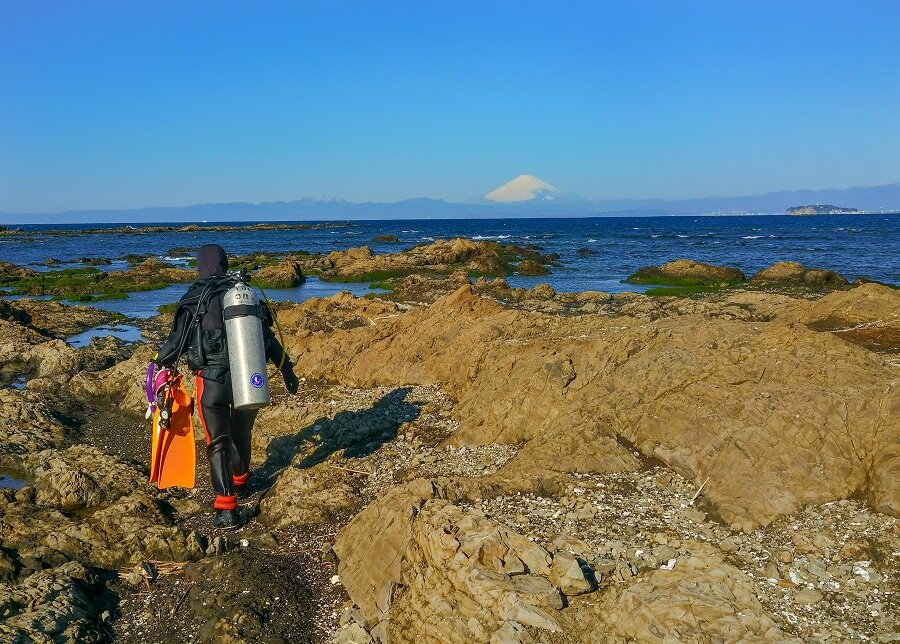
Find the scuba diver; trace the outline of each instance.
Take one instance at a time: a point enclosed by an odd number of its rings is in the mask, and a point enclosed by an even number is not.
[[[228,273],[228,260],[224,248],[214,244],[207,244],[198,249],[197,264],[200,279],[194,282],[178,303],[172,331],[160,347],[154,361],[159,368],[173,368],[182,356],[186,357],[188,366],[196,375],[200,420],[205,432],[212,482],[215,494],[213,525],[220,528],[238,527],[242,522],[237,500],[246,490],[250,475],[251,432],[259,407],[268,404],[268,385],[265,369],[265,360],[278,364],[288,392],[296,393],[299,383],[291,361],[271,330],[273,319],[268,306],[254,304],[250,314],[248,305],[230,307],[223,301],[226,295],[236,284],[247,280]],[[255,408],[234,404],[239,391],[233,389],[232,372],[246,371],[246,365],[230,363],[227,330],[232,308],[254,317],[255,323],[260,318],[265,356],[255,356],[261,366],[253,375],[251,392],[265,382],[265,400]],[[236,355],[245,356],[240,350]]]

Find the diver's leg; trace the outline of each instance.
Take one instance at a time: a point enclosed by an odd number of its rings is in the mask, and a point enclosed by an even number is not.
[[[249,480],[252,436],[252,428],[259,410],[233,410],[231,421],[231,434],[234,450],[231,463],[234,483],[238,492],[243,492]]]
[[[197,378],[200,418],[206,434],[207,450],[213,488],[216,494],[214,505],[215,510],[236,510],[237,502],[232,475],[231,458],[233,447],[230,429],[230,387],[215,380],[202,378],[202,371]]]

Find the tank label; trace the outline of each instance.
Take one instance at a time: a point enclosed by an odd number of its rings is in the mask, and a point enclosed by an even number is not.
[[[264,379],[262,375],[258,373],[256,373],[251,376],[250,381],[251,385],[256,388],[262,387],[264,383]]]

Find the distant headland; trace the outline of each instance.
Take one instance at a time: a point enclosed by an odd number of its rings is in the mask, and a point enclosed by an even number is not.
[[[817,204],[813,205],[798,206],[787,208],[785,213],[793,215],[824,215],[847,214],[865,214],[864,211],[854,208],[840,207],[827,204]]]

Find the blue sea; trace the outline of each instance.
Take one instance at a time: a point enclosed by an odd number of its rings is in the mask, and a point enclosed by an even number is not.
[[[118,233],[65,236],[0,237],[0,259],[45,270],[48,257],[68,262],[84,257],[105,257],[115,260],[127,254],[152,253],[172,263],[185,263],[190,254],[170,252],[177,247],[194,248],[206,243],[220,243],[231,255],[258,251],[304,251],[322,253],[367,245],[378,253],[396,252],[416,245],[458,236],[520,245],[535,244],[545,252],[558,252],[562,265],[545,277],[512,276],[507,280],[514,286],[530,287],[546,281],[559,291],[595,290],[617,292],[636,288],[622,281],[639,268],[681,258],[737,267],[749,275],[779,260],[798,261],[808,266],[835,270],[852,280],[861,277],[900,285],[900,215],[846,215],[804,217],[772,215],[749,216],[701,216],[572,218],[562,219],[393,220],[353,222],[344,227],[297,230],[172,233]],[[177,285],[161,291],[132,294],[128,300],[100,304],[139,318],[154,314],[160,304],[177,300],[184,288]],[[301,301],[309,297],[324,296],[349,288],[358,294],[367,292],[367,285],[327,284],[311,278],[304,286],[270,293],[274,299]],[[113,228],[116,224],[22,226],[30,230],[89,228]],[[397,235],[399,243],[375,242],[377,235]],[[105,269],[125,269],[125,261],[116,261]],[[597,253],[580,257],[578,250],[588,248]],[[155,225],[183,226],[177,222],[161,222]]]

